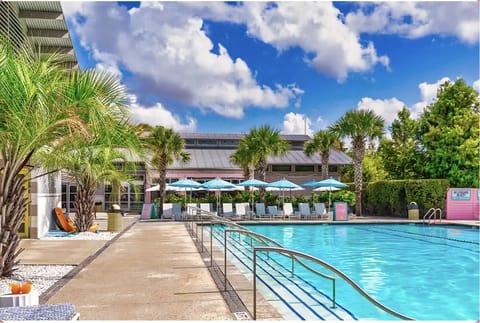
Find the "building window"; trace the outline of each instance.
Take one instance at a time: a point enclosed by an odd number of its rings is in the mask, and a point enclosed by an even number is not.
[[[217,143],[217,141],[215,140],[210,140],[207,139],[203,140],[198,140],[198,145],[216,145]]]
[[[221,140],[220,143],[223,146],[230,146],[234,147],[238,145],[238,141],[236,140]]]
[[[296,165],[295,168],[296,171],[299,172],[314,172],[314,165]]]
[[[329,165],[328,168],[328,172],[331,173],[337,173],[338,171],[338,166],[336,165]]]
[[[291,172],[291,165],[272,165],[272,172]]]

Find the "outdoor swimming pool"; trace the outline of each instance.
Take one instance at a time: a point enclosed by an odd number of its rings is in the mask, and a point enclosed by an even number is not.
[[[333,265],[348,275],[373,297],[391,309],[419,320],[476,320],[480,319],[479,232],[478,228],[458,226],[403,224],[349,224],[281,225],[277,224],[267,225],[245,225],[248,229],[274,239],[285,247],[310,254]],[[356,313],[365,313],[359,318],[392,319],[392,317],[372,309],[345,283],[338,282],[337,292],[339,303]],[[328,292],[328,285],[324,280],[305,272],[303,278]]]

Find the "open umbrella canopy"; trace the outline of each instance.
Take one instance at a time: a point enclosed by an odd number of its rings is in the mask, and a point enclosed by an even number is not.
[[[331,177],[328,179],[317,182],[317,187],[326,187],[339,188],[343,188],[348,187],[348,185],[340,182]]]
[[[299,184],[303,187],[311,188],[316,187],[318,187],[318,181],[312,180],[305,183],[301,184]]]
[[[169,185],[166,185],[165,190],[170,191],[180,191],[184,190],[182,188]],[[160,185],[156,185],[151,187],[145,190],[148,192],[155,191],[159,191],[160,189]]]
[[[201,186],[206,189],[211,190],[230,189],[235,189],[236,187],[237,186],[233,184],[222,179],[217,177],[218,178],[213,179],[202,184]]]
[[[341,190],[341,188],[333,187],[318,187],[314,189],[312,190],[317,192],[320,191],[336,191]]]
[[[324,189],[324,190],[329,192],[329,203],[328,208],[329,206],[329,211],[330,213],[331,195],[331,191],[338,190],[342,188],[348,187],[348,185],[340,182],[330,177],[330,178],[325,180],[319,181],[317,186]]]
[[[211,180],[202,184],[202,187],[208,190],[212,190],[220,192],[217,195],[217,213],[220,207],[220,197],[221,191],[226,190],[234,190],[240,187],[233,184],[222,179],[217,177],[217,178]]]
[[[302,189],[300,186],[284,178],[280,180],[275,182],[270,183],[266,186],[271,187],[273,187],[283,189]]]
[[[173,187],[188,188],[199,188],[203,185],[193,180],[185,178],[181,180],[168,184]]]
[[[252,178],[251,179],[244,181],[236,185],[241,186],[259,187],[263,187],[268,185],[268,183],[264,182],[263,181]]]

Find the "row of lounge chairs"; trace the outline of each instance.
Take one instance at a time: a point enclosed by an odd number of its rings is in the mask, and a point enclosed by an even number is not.
[[[255,209],[251,210],[249,203],[223,203],[221,210],[217,210],[217,214],[226,218],[238,220],[247,219],[273,219],[280,218],[317,219],[328,219],[329,217],[326,211],[324,203],[315,203],[312,211],[310,208],[309,203],[299,203],[298,207],[298,211],[294,211],[292,203],[284,203],[283,210],[278,210],[276,206],[267,206],[263,203],[255,203]],[[201,203],[198,205],[195,203],[187,203],[187,211],[194,212],[198,208],[207,212],[213,212],[210,203]],[[233,207],[235,204],[235,210]]]

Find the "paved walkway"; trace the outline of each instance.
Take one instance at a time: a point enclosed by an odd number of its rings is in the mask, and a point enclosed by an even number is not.
[[[232,320],[233,316],[230,311],[186,230],[182,223],[168,222],[152,222],[146,223],[138,222],[112,243],[97,257],[70,280],[48,300],[48,303],[73,303],[82,320]],[[86,241],[75,241],[81,243]]]

